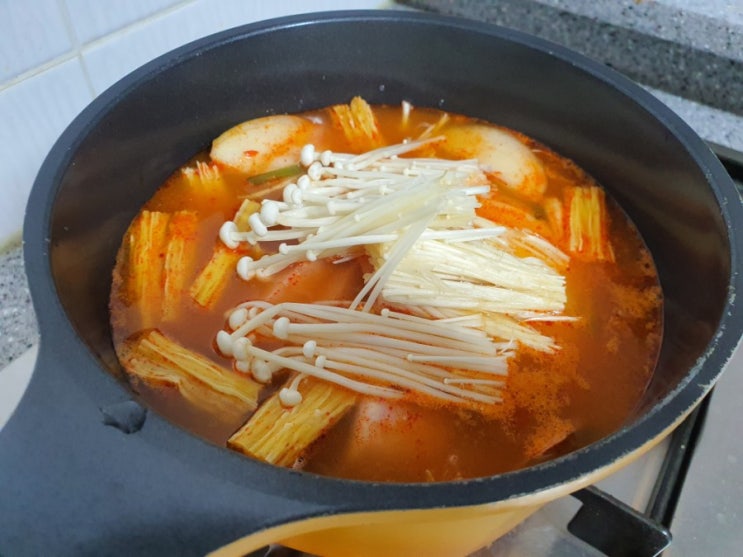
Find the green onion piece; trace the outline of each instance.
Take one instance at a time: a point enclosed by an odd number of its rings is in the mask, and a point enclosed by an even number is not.
[[[299,164],[295,164],[277,169],[253,176],[248,178],[248,182],[253,185],[261,185],[274,179],[291,177],[299,174],[303,171],[303,167]]]

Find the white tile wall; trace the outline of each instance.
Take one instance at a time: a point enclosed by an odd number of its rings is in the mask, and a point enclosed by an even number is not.
[[[95,96],[134,68],[169,50],[201,36],[242,24],[290,14],[321,10],[395,7],[391,0],[274,0],[267,2],[256,0],[0,0],[0,169],[0,247],[21,231],[26,200],[43,157],[66,125]],[[697,131],[706,138],[742,149],[741,133],[726,127],[723,136],[708,128],[709,118],[700,116]],[[694,3],[689,0],[661,0],[670,3]],[[714,0],[716,5],[727,0]]]
[[[0,91],[0,161],[0,190],[2,194],[0,201],[0,242],[21,228],[25,203],[38,168],[52,144],[68,124],[93,98],[78,58],[72,58]]]
[[[378,8],[390,5],[382,0],[276,0],[269,2],[245,0],[0,0],[0,169],[0,247],[21,230],[26,201],[39,166],[55,140],[74,116],[98,94],[127,73],[158,55],[199,37],[242,24],[279,16],[323,10]]]
[[[242,24],[280,16],[334,8],[340,5],[345,9],[377,7],[381,2],[366,0],[348,0],[341,2],[337,0],[317,0],[310,2],[303,0],[285,0],[281,2],[246,2],[242,0],[221,0],[216,10],[213,0],[197,0],[165,14],[151,18],[113,40],[84,49],[83,56],[96,92],[100,93],[122,76],[157,56],[187,42],[212,33]]]
[[[73,45],[64,23],[63,15],[57,0],[33,0],[29,2],[16,0],[0,0],[0,83],[31,69],[71,50]]]
[[[183,3],[183,0],[64,0],[72,27],[79,43],[84,44],[122,28],[129,24],[135,23],[166,8]]]

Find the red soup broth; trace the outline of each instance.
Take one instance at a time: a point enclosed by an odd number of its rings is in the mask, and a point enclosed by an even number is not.
[[[360,396],[355,406],[304,451],[293,466],[324,475],[365,480],[402,482],[442,481],[491,475],[518,469],[571,452],[613,432],[627,420],[643,394],[655,364],[662,334],[662,297],[653,261],[636,228],[612,199],[606,195],[607,233],[614,261],[572,256],[565,270],[568,314],[577,320],[530,323],[534,329],[553,338],[559,348],[548,353],[520,345],[510,361],[502,401],[485,412],[412,399],[390,400]],[[177,306],[178,319],[143,322],[140,311],[142,302],[131,294],[131,246],[123,242],[114,273],[110,304],[115,346],[120,352],[124,343],[152,327],[223,368],[225,374],[239,373],[215,347],[215,333],[224,327],[228,311],[246,300],[313,302],[324,300],[350,301],[362,287],[370,264],[363,256],[341,263],[324,259],[296,264],[268,280],[244,280],[230,271],[218,299],[205,309],[184,291]],[[195,214],[196,230],[187,240],[197,253],[185,271],[185,285],[191,284],[213,255],[222,223],[233,218],[244,199],[261,190],[278,200],[282,190],[269,187],[283,178],[256,185],[247,174],[221,166],[220,187],[205,191],[194,187],[179,168],[158,190],[142,210],[170,213],[187,210]],[[569,188],[595,186],[595,182],[575,164],[521,133],[508,131],[536,155],[547,177],[547,187],[540,200],[502,186],[497,175],[491,176],[492,192],[482,198],[478,214],[505,226],[531,229],[567,252],[566,240],[553,233],[544,199],[564,199]],[[145,402],[169,419],[220,446],[250,418],[251,412],[214,408],[187,400],[176,388],[142,381],[132,372],[130,382]],[[404,118],[400,107],[374,106],[373,113],[387,145],[415,137],[428,128],[445,132],[448,125],[489,124],[433,109],[415,108]],[[299,115],[313,123],[312,141],[318,149],[351,152],[363,150],[353,144],[324,109]],[[454,158],[445,142],[427,147],[425,156]],[[260,390],[260,402],[274,394],[287,375],[280,375]],[[187,162],[186,169],[211,163],[208,151]],[[235,251],[255,255],[255,247],[241,246]]]

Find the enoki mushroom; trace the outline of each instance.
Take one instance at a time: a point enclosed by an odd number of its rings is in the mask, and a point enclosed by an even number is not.
[[[236,369],[252,375],[258,382],[269,382],[276,371],[287,369],[333,383],[359,393],[384,398],[399,398],[408,393],[415,393],[456,404],[478,403],[491,404],[499,402],[507,367],[507,359],[513,352],[513,344],[496,342],[479,328],[480,322],[474,314],[468,319],[428,319],[384,309],[379,315],[332,305],[293,303],[272,304],[253,300],[241,305],[230,314],[228,321],[231,330],[221,330],[217,336],[217,347],[223,355],[234,358]],[[282,402],[290,407],[301,402],[295,380],[282,394]],[[260,347],[261,342],[280,340],[285,345],[271,352]]]
[[[499,402],[503,381],[481,374],[506,374],[506,360],[518,342],[546,352],[555,349],[553,342],[524,323],[528,320],[567,319],[562,313],[566,302],[565,279],[561,272],[569,258],[556,247],[532,233],[499,226],[476,215],[480,195],[490,192],[490,184],[475,160],[456,161],[431,158],[398,158],[442,139],[435,137],[380,148],[357,155],[327,151],[317,153],[311,144],[302,148],[301,161],[307,172],[283,188],[282,201],[266,200],[246,219],[250,229],[239,230],[235,221],[228,221],[220,228],[220,240],[231,249],[243,242],[253,244],[279,242],[278,250],[257,260],[242,256],[237,265],[237,274],[245,280],[266,279],[297,262],[325,258],[342,260],[366,255],[374,269],[347,308],[308,304],[281,304],[269,307],[253,301],[237,308],[228,319],[233,332],[221,331],[216,340],[223,355],[235,357],[235,369],[251,374],[257,381],[268,382],[276,370],[288,367],[302,375],[310,375],[367,395],[392,398],[412,392],[457,403],[472,402],[490,404]],[[284,347],[269,353],[253,341],[260,338],[285,341]],[[300,398],[296,386],[282,389],[282,403],[294,406]],[[403,313],[372,314],[379,302],[402,309]]]

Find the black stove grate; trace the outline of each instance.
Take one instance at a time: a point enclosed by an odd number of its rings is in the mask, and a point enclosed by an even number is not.
[[[639,512],[621,501],[593,486],[576,492],[573,496],[583,504],[567,526],[569,532],[608,557],[656,557],[671,545],[672,537],[670,530],[675,509],[696,444],[704,425],[704,420],[711,395],[709,395],[671,435],[669,446],[644,513]]]
[[[616,499],[594,487],[590,487],[573,495],[584,504],[568,525],[568,530],[574,535],[609,557],[654,557],[661,554],[671,543],[670,529],[676,507],[695,448],[703,430],[706,413],[714,392],[712,392],[704,400],[674,432],[671,437],[668,450],[644,513],[640,513]],[[739,193],[743,194],[743,154],[728,147],[710,143],[710,147],[720,160],[738,188]]]

